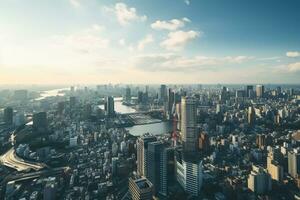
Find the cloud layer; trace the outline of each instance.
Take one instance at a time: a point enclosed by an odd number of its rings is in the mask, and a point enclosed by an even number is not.
[[[187,18],[183,18],[181,19],[173,19],[168,21],[164,21],[158,20],[151,24],[151,28],[155,29],[156,30],[163,30],[174,31],[180,28],[184,27],[186,22],[190,22],[191,21]]]
[[[188,42],[201,36],[202,34],[201,32],[193,31],[194,30],[187,31],[183,31],[179,30],[181,31],[170,32],[168,35],[167,39],[166,39],[160,43],[161,46],[167,50],[174,51],[178,51],[183,49]]]

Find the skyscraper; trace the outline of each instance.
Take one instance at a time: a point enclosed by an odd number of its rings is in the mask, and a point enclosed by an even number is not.
[[[254,95],[253,85],[247,85],[246,88],[246,97],[251,98],[252,98],[256,95]]]
[[[248,188],[252,191],[257,194],[264,194],[268,192],[272,189],[272,183],[270,174],[263,168],[262,167],[253,165],[251,173],[249,174],[248,181]]]
[[[138,179],[130,178],[129,179],[129,191],[131,195],[131,199],[134,200],[152,200],[153,198],[154,193],[154,189],[153,185],[147,178],[143,177]]]
[[[289,151],[288,154],[288,172],[293,178],[297,178],[300,173],[300,154],[297,149],[292,150],[294,151]]]
[[[13,123],[13,109],[10,107],[8,107],[4,109],[4,123],[7,125],[12,125]]]
[[[109,117],[113,117],[115,115],[114,104],[114,98],[112,96],[108,96],[106,99],[106,103],[105,107],[106,115]]]
[[[147,175],[148,157],[148,143],[157,141],[156,140],[156,137],[152,136],[142,136],[144,137],[140,137],[137,141],[137,171],[140,176],[145,176]]]
[[[187,156],[179,151],[175,152],[175,160],[176,164],[175,166],[176,174],[176,178],[178,182],[188,194],[195,196],[199,196],[202,185],[203,176],[202,171],[202,160],[188,156]]]
[[[69,98],[70,110],[71,108],[71,110],[75,108],[76,104],[76,97],[72,96]]]
[[[166,85],[161,85],[160,89],[160,93],[159,98],[160,103],[163,103],[167,101],[167,89]]]
[[[278,148],[271,148],[269,152],[268,151],[267,164],[267,168],[268,172],[271,176],[272,179],[281,182],[283,178],[283,168],[279,163],[278,161],[280,160],[280,149]]]
[[[131,100],[131,89],[128,87],[126,88],[125,101],[130,102]]]
[[[149,180],[154,186],[154,187],[155,194],[159,194],[157,193],[162,192],[163,181],[162,179],[166,176],[163,176],[163,172],[164,166],[165,165],[167,164],[163,162],[163,157],[164,145],[161,141],[157,141],[155,142],[150,142],[148,145],[147,160],[148,158],[147,172],[147,176],[146,176]]]
[[[168,119],[172,119],[175,109],[174,105],[175,101],[175,92],[170,88],[169,87],[168,94],[168,100],[167,111],[167,115]]]
[[[38,112],[40,113],[35,113],[33,116],[33,126],[34,130],[40,133],[44,133],[47,132],[48,129],[47,114],[46,112]]]
[[[248,124],[251,126],[253,126],[255,122],[255,118],[256,116],[255,111],[253,106],[250,106],[248,109]]]
[[[262,85],[257,85],[256,88],[256,96],[257,98],[261,98],[264,97],[264,91],[265,93],[264,88],[264,86]]]
[[[197,133],[196,114],[197,110],[196,109],[196,104],[195,100],[191,97],[182,97],[181,102],[181,132],[182,136],[183,148],[184,152],[196,152],[197,150]]]

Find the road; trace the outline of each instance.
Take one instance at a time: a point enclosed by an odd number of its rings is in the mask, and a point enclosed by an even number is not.
[[[36,171],[37,171],[44,168],[45,166],[45,165],[38,163],[31,163],[24,160],[18,157],[15,153],[15,152],[14,148],[12,148],[5,153],[5,154],[0,157],[0,162],[1,164],[6,166],[17,170],[18,171],[28,171],[32,169]]]

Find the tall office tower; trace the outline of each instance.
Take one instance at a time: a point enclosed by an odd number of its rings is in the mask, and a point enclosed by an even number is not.
[[[128,87],[126,88],[125,101],[130,102],[131,100],[131,89]]]
[[[34,130],[40,133],[44,133],[47,132],[48,129],[47,114],[46,112],[38,112],[40,113],[35,113],[33,116],[33,126]]]
[[[146,176],[149,180],[154,186],[154,190],[155,194],[161,193],[166,191],[161,191],[164,189],[163,186],[163,178],[165,177],[163,173],[164,171],[163,169],[165,168],[166,162],[163,162],[163,158],[164,144],[160,141],[155,141],[157,142],[152,142],[148,144],[148,150],[147,154],[148,158],[147,172],[147,176]]]
[[[168,94],[168,100],[167,113],[168,119],[172,119],[174,112],[175,108],[174,107],[175,99],[175,95],[174,91],[170,88],[169,87]]]
[[[114,98],[112,96],[108,96],[106,99],[106,103],[105,107],[106,115],[109,117],[113,117],[115,115],[114,104]]]
[[[254,98],[255,95],[254,94],[253,85],[247,85],[246,88],[246,97],[249,98]]]
[[[283,177],[283,167],[279,164],[280,156],[281,153],[279,148],[271,148],[268,153],[267,162],[267,168],[268,172],[271,176],[272,179],[278,181],[278,182],[282,181]]]
[[[71,108],[71,110],[75,108],[76,104],[76,97],[72,96],[69,98],[70,110]]]
[[[202,152],[206,153],[208,152],[210,147],[210,143],[208,134],[207,134],[203,132],[200,134],[199,141],[199,148]]]
[[[70,87],[70,92],[73,93],[75,92],[75,87],[73,86]]]
[[[85,119],[89,119],[91,117],[92,113],[92,108],[91,104],[87,103],[89,104],[86,104],[84,105],[83,116]]]
[[[257,85],[256,88],[256,96],[257,98],[261,98],[264,97],[264,91],[265,93],[264,88],[264,86],[262,85]]]
[[[138,179],[130,178],[129,179],[129,191],[131,195],[131,199],[134,200],[152,200],[153,198],[154,193],[154,189],[153,185],[147,178],[143,177]]]
[[[4,123],[7,125],[12,125],[13,123],[13,109],[10,107],[6,107],[4,110]]]
[[[242,98],[246,97],[245,92],[245,90],[236,90],[236,98]]]
[[[187,157],[183,154],[182,155],[179,151],[175,152],[175,163],[176,178],[179,183],[187,193],[193,196],[199,196],[202,185],[203,176],[202,171],[202,160],[193,158]]]
[[[160,90],[160,94],[159,99],[160,103],[163,103],[167,101],[167,89],[166,85],[161,85]]]
[[[281,87],[279,85],[276,89],[277,95],[280,95],[282,91]]]
[[[148,158],[147,153],[148,155],[148,143],[157,141],[156,140],[156,137],[152,136],[142,136],[144,137],[140,137],[137,141],[137,171],[140,176],[146,176],[147,174]]]
[[[196,103],[194,99],[190,97],[182,97],[181,102],[181,130],[183,146],[183,151],[193,153],[191,152],[196,152],[198,148],[197,147],[197,121],[196,113],[197,115]]]
[[[63,114],[63,113],[65,106],[65,102],[58,102],[57,109],[58,114]]]
[[[257,194],[264,194],[272,190],[272,182],[270,174],[267,171],[267,170],[259,166],[252,165],[252,170],[248,178],[248,188],[252,191]]]
[[[28,91],[26,90],[15,90],[14,93],[14,98],[15,100],[19,100],[22,101],[27,100],[28,96]]]
[[[164,148],[163,155],[163,161],[162,159],[163,165],[161,183],[161,194],[167,196],[168,194],[168,186],[174,183],[175,174],[175,170],[174,153],[174,148],[170,147],[166,147],[168,148]]]
[[[256,116],[255,111],[253,106],[250,106],[248,109],[248,124],[251,126],[253,126],[255,122],[255,118]]]
[[[228,100],[229,100],[230,96],[227,88],[225,87],[223,87],[220,95],[220,100],[223,104],[224,103]]]
[[[293,150],[288,152],[288,172],[292,177],[296,179],[300,173],[300,153],[297,149],[293,149]]]

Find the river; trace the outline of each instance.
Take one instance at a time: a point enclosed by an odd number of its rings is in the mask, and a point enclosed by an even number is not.
[[[172,132],[172,123],[170,122],[162,122],[158,123],[141,125],[136,125],[132,127],[126,128],[132,135],[137,136],[143,135],[145,133],[149,133],[155,135],[165,134],[170,132],[171,130]],[[115,101],[114,108],[115,106],[115,111],[119,113],[132,113],[136,112],[136,110],[129,106],[123,105],[122,102],[122,97],[118,97],[114,99]],[[41,100],[48,97],[55,96],[63,96],[64,94],[59,92],[65,90],[69,90],[69,88],[63,88],[61,89],[51,90],[43,92],[40,97],[35,100]],[[104,105],[101,105],[100,108],[104,108]]]

